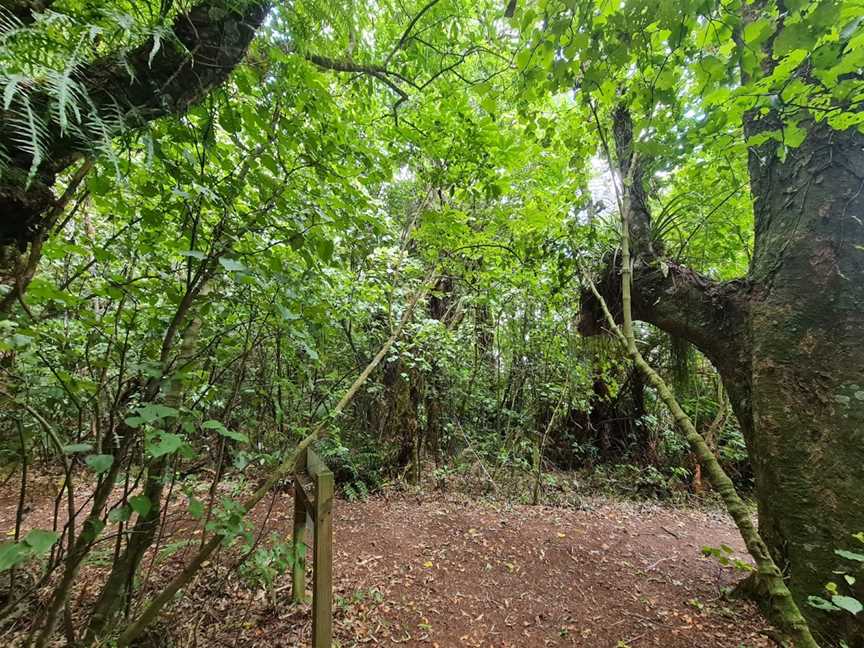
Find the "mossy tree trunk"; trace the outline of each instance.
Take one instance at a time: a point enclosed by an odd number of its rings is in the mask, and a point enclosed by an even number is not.
[[[768,603],[776,622],[798,648],[818,648],[810,629],[784,579],[771,552],[754,526],[747,508],[728,476],[702,436],[698,433],[691,419],[686,415],[672,391],[660,376],[647,362],[638,348],[634,331],[632,306],[633,268],[631,253],[631,232],[635,232],[637,238],[651,229],[647,210],[640,212],[640,205],[644,207],[641,173],[637,167],[639,156],[633,149],[632,127],[627,112],[619,110],[616,116],[615,131],[618,158],[622,181],[621,188],[616,187],[621,225],[621,275],[620,311],[622,323],[618,326],[603,297],[589,279],[588,286],[602,312],[607,328],[625,347],[634,364],[654,388],[674,418],[676,425],[684,435],[736,525],[747,548],[756,565],[756,572],[768,595]],[[637,227],[631,227],[634,217],[643,220]],[[623,117],[626,132],[622,135],[619,129]],[[611,166],[611,154],[607,147],[606,152]],[[633,190],[634,182],[638,183],[638,190]],[[651,247],[643,245],[643,249],[651,251]]]
[[[864,222],[864,136],[853,129],[842,133],[811,122],[804,142],[781,158],[778,144],[769,144],[752,151],[749,168],[755,215],[755,251],[746,279],[719,283],[661,257],[663,252],[640,238],[651,223],[633,228],[633,316],[693,343],[717,368],[743,432],[754,471],[760,531],[814,632],[827,645],[843,639],[853,648],[864,647],[864,620],[845,613],[826,613],[806,604],[809,595],[819,595],[843,563],[834,550],[855,546],[851,535],[864,530]],[[611,305],[615,320],[621,320],[619,267],[610,265],[598,289]],[[604,327],[596,298],[584,291],[580,331],[594,335]],[[746,124],[748,132],[776,127],[767,116]],[[864,601],[864,581],[860,580],[846,592]],[[634,219],[648,218],[647,210],[634,209]],[[630,119],[624,110],[615,120]],[[633,183],[643,182],[638,172]]]
[[[751,152],[750,173],[755,202],[756,232],[754,255],[749,276],[752,283],[749,325],[752,365],[752,406],[754,428],[749,448],[757,483],[760,528],[778,561],[788,569],[789,583],[801,603],[810,595],[819,593],[841,563],[833,550],[850,546],[853,533],[864,531],[864,238],[864,137],[855,130],[838,132],[813,124],[801,148],[789,150],[783,163],[771,149]],[[853,646],[864,646],[864,620],[845,613],[830,615],[810,609],[818,628],[831,638],[845,637]],[[856,597],[864,601],[864,582],[859,581],[853,589]]]

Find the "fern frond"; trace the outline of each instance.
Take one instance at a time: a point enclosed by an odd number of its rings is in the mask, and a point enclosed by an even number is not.
[[[76,124],[81,122],[81,112],[79,106],[84,104],[86,89],[74,77],[82,63],[80,52],[85,42],[83,37],[70,56],[65,68],[60,73],[52,69],[47,75],[47,79],[52,95],[56,102],[55,111],[62,134],[66,134],[69,129],[69,111],[72,112]]]
[[[51,90],[52,100],[52,110],[60,127],[61,134],[67,134],[72,124],[77,124],[81,122],[81,106],[83,102],[83,97],[86,90],[73,78],[65,71],[61,73],[51,71],[46,78]]]
[[[1,142],[0,145],[0,177],[2,177],[7,169],[11,160],[10,156],[8,152]]]
[[[8,76],[4,75],[0,78],[0,82],[3,86],[3,110],[8,111],[16,95],[18,89],[21,85],[30,80],[25,75],[19,74],[14,74]]]
[[[21,93],[14,105],[8,122],[11,132],[10,140],[31,157],[31,163],[27,182],[28,186],[38,170],[46,155],[46,149],[45,144],[49,139],[48,127],[45,122],[34,109],[29,97],[26,93]]]
[[[0,5],[0,36],[6,36],[24,28],[23,24],[19,18]]]
[[[101,114],[91,102],[90,109],[86,113],[84,128],[87,138],[86,143],[95,153],[111,162],[114,167],[116,177],[120,175],[119,162],[113,144],[113,138],[123,130],[123,119],[118,107],[103,108]]]

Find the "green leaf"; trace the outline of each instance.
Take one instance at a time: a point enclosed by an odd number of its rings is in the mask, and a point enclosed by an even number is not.
[[[126,521],[130,518],[132,511],[130,506],[125,505],[118,508],[112,509],[108,515],[108,521],[116,523],[117,522]]]
[[[90,541],[95,540],[104,528],[105,524],[101,519],[95,518],[88,518],[84,523],[82,532],[80,537],[85,540]]]
[[[99,474],[103,473],[109,470],[113,464],[114,458],[112,455],[102,454],[97,454],[95,455],[90,455],[85,458],[85,462],[88,467],[96,473]]]
[[[178,252],[181,256],[193,258],[201,260],[205,259],[206,257],[205,253],[195,250],[189,250],[185,251]]]
[[[839,595],[832,596],[831,602],[839,608],[847,611],[854,615],[856,615],[864,609],[864,605],[857,599],[852,597]]]
[[[328,239],[324,239],[317,242],[316,249],[318,255],[323,261],[329,263],[332,258],[334,247],[333,241]]]
[[[139,495],[128,498],[129,504],[131,507],[139,516],[144,517],[149,513],[152,508],[152,504],[149,498],[144,495]]]
[[[752,47],[756,47],[768,39],[774,31],[774,25],[772,21],[767,18],[762,18],[746,25],[743,34],[745,43]]]
[[[73,454],[80,453],[89,452],[93,450],[93,446],[90,444],[82,443],[80,444],[72,444],[63,446],[62,450],[64,454]]]
[[[21,543],[10,542],[0,545],[0,572],[7,570],[25,561],[29,553],[28,548]]]
[[[204,507],[201,501],[193,496],[189,498],[188,510],[190,514],[193,518],[198,519],[202,518],[204,514]]]
[[[864,554],[843,550],[835,550],[835,554],[836,554],[846,559],[860,562],[864,562]]]
[[[219,257],[219,263],[228,271],[232,271],[239,272],[248,271],[248,268],[242,263],[232,259],[225,257]]]
[[[249,441],[247,435],[226,428],[221,422],[214,420],[209,420],[202,423],[202,428],[215,430],[221,435],[242,443],[248,443]]]
[[[301,318],[301,316],[297,313],[292,311],[285,307],[280,304],[277,304],[277,308],[285,321],[293,321]]]
[[[816,41],[805,23],[798,23],[786,24],[780,33],[774,41],[773,50],[775,57],[780,57],[794,50],[809,50]]]
[[[100,196],[108,194],[114,186],[112,178],[106,175],[91,175],[86,179],[87,188],[93,195]]]
[[[24,537],[23,542],[32,549],[34,553],[39,554],[46,553],[56,543],[60,536],[59,533],[38,529],[33,529]]]
[[[155,458],[175,452],[183,445],[183,439],[178,435],[159,430],[148,437],[146,445],[147,450],[150,455]]]
[[[249,439],[248,436],[242,433],[227,429],[217,431],[222,435],[226,437],[242,443],[249,443]]]
[[[144,421],[148,423],[170,417],[175,417],[178,415],[178,411],[174,408],[158,404],[149,404],[138,409],[138,414]]]
[[[150,403],[137,409],[137,415],[125,419],[125,423],[131,427],[136,428],[143,424],[147,424],[167,418],[172,418],[178,416],[178,411],[174,408],[159,404]]]
[[[15,333],[17,334],[12,335],[8,340],[12,347],[18,349],[22,349],[28,346],[32,342],[33,338],[30,336],[25,335]]]
[[[807,600],[808,604],[812,607],[822,610],[835,612],[839,610],[839,608],[832,604],[832,603],[821,597],[815,596],[809,596]]]
[[[794,123],[788,123],[783,130],[783,143],[790,148],[797,148],[803,142],[808,132]]]

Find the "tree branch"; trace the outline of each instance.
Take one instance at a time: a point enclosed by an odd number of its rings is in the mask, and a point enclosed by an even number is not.
[[[378,79],[399,95],[400,100],[404,101],[408,99],[408,94],[391,79],[389,77],[394,76],[404,81],[400,76],[387,70],[385,67],[373,65],[355,63],[347,60],[334,59],[322,56],[312,54],[304,55],[304,58],[320,68],[333,71],[355,73],[368,75]]]
[[[241,10],[228,0],[210,0],[198,4],[187,13],[176,17],[172,26],[173,39],[167,39],[153,56],[155,44],[152,38],[137,47],[120,61],[116,55],[108,56],[87,66],[81,73],[90,97],[100,111],[120,110],[124,115],[127,127],[136,127],[163,116],[182,113],[224,81],[245,55],[248,47],[270,8],[269,0],[250,2]],[[55,162],[52,171],[56,172],[68,165],[70,156],[80,156],[82,144],[59,137],[50,151]]]
[[[399,50],[403,48],[408,41],[411,33],[419,20],[421,19],[424,14],[437,4],[441,0],[430,0],[411,20],[397,43],[385,59],[384,64],[385,68],[387,66],[392,58]]]
[[[174,19],[171,38],[161,38],[159,48],[152,37],[122,57],[114,53],[87,65],[79,72],[79,79],[95,109],[108,129],[137,128],[152,120],[171,114],[180,114],[222,82],[241,61],[270,7],[270,0],[250,0],[241,5],[231,0],[205,0]],[[8,113],[0,110],[0,141],[10,157],[9,169],[0,180],[0,246],[16,242],[22,250],[44,227],[46,214],[55,201],[51,189],[57,174],[88,153],[92,144],[83,137],[61,133],[58,123],[49,127],[45,147],[45,161],[28,183],[32,156],[9,137]],[[15,11],[47,3],[36,0],[1,0]],[[47,107],[50,101],[44,91],[34,87],[29,101],[34,105]]]
[[[749,311],[750,285],[744,280],[718,282],[662,256],[662,242],[653,239],[650,213],[644,187],[644,164],[634,152],[632,120],[628,108],[618,106],[612,113],[615,162],[612,157],[612,148],[592,103],[591,108],[620,201],[619,210],[627,206],[630,240],[633,246],[631,277],[632,318],[652,324],[674,336],[688,341],[704,353],[721,374],[745,435],[753,428],[749,394],[750,366],[748,317]],[[621,266],[617,254],[608,258],[597,288],[618,323],[623,322]],[[601,304],[592,291],[582,289],[578,331],[584,335],[597,335],[606,331]]]

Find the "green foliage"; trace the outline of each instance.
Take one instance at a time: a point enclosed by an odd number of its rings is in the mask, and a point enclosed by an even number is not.
[[[680,263],[713,279],[730,280],[745,274],[753,252],[753,212],[747,164],[764,152],[784,156],[804,142],[811,121],[862,130],[862,11],[859,3],[822,1],[748,6],[739,2],[560,0],[517,3],[513,18],[502,18],[502,2],[383,2],[336,7],[326,2],[276,3],[246,58],[224,85],[178,114],[152,122],[91,95],[89,74],[98,60],[123,65],[135,45],[150,44],[149,63],[165,48],[179,47],[168,28],[184,3],[63,1],[26,24],[0,11],[0,88],[7,132],[0,134],[0,175],[13,145],[25,153],[30,184],[58,137],[85,144],[95,165],[44,243],[38,273],[0,324],[0,383],[52,426],[25,415],[27,458],[67,466],[74,479],[179,482],[191,518],[251,552],[242,569],[250,582],[269,589],[293,559],[286,544],[255,545],[238,501],[228,498],[209,510],[223,480],[237,497],[281,460],[318,421],[327,420],[340,396],[387,339],[414,292],[434,274],[435,282],[396,343],[318,448],[348,499],[363,499],[394,481],[431,479],[439,489],[461,480],[474,490],[525,496],[529,474],[547,494],[563,490],[568,480],[553,471],[580,469],[593,486],[636,497],[669,498],[687,490],[696,473],[692,457],[651,387],[635,383],[631,365],[609,342],[577,335],[579,272],[604,265],[618,241],[612,185],[604,160],[612,112],[625,105],[632,115],[661,273]],[[705,358],[688,349],[681,364],[668,340],[645,325],[638,332],[646,354],[669,377],[677,372],[684,410],[705,430],[725,404],[715,394],[716,373]],[[85,535],[168,509],[137,491],[137,481],[86,525]],[[721,462],[744,485],[751,480],[746,446],[733,415],[715,433]],[[45,552],[45,538],[29,536],[0,550],[6,568]],[[855,605],[838,589],[815,603],[855,614]],[[777,127],[744,135],[749,115],[774,114]],[[0,438],[4,457],[21,460],[18,434]],[[708,552],[724,564],[740,567],[723,546]],[[858,551],[837,550],[846,563],[860,562]]]
[[[19,542],[9,542],[0,544],[0,573],[25,562],[30,558],[42,556],[48,552],[61,536],[57,533],[52,531],[33,529]]]
[[[750,572],[754,571],[754,567],[750,563],[745,562],[734,556],[734,550],[727,545],[723,544],[718,547],[712,547],[708,546],[702,547],[702,554],[707,557],[712,557],[722,566],[727,567],[731,567],[737,570],[745,572]]]
[[[289,542],[285,542],[279,535],[274,533],[267,542],[251,544],[244,547],[245,558],[240,567],[240,575],[251,585],[264,588],[272,598],[274,607],[277,603],[273,589],[276,579],[285,574],[294,564],[293,545]]]
[[[126,123],[125,107],[98,105],[88,88],[89,61],[110,54],[122,58],[128,50],[139,42],[152,38],[154,54],[166,37],[171,38],[171,31],[165,28],[172,15],[159,12],[160,2],[112,3],[109,8],[88,2],[86,10],[71,1],[64,10],[38,12],[33,21],[26,24],[4,9],[0,9],[0,85],[6,132],[0,140],[0,176],[4,172],[9,153],[3,142],[12,142],[31,157],[28,184],[48,156],[51,141],[57,134],[116,163],[112,138],[124,130]]]
[[[113,463],[114,459],[113,455],[101,454],[90,455],[85,458],[86,465],[94,472],[98,474],[103,473],[109,470]]]
[[[839,582],[829,581],[825,586],[826,597],[810,595],[807,600],[809,605],[818,609],[829,612],[844,612],[854,616],[864,611],[864,603],[854,596],[842,593],[842,588],[851,588],[860,578],[864,578],[864,553],[842,549],[836,549],[835,554],[844,560],[841,568],[835,570],[835,574],[842,577]],[[857,533],[852,536],[864,545],[864,532]]]

